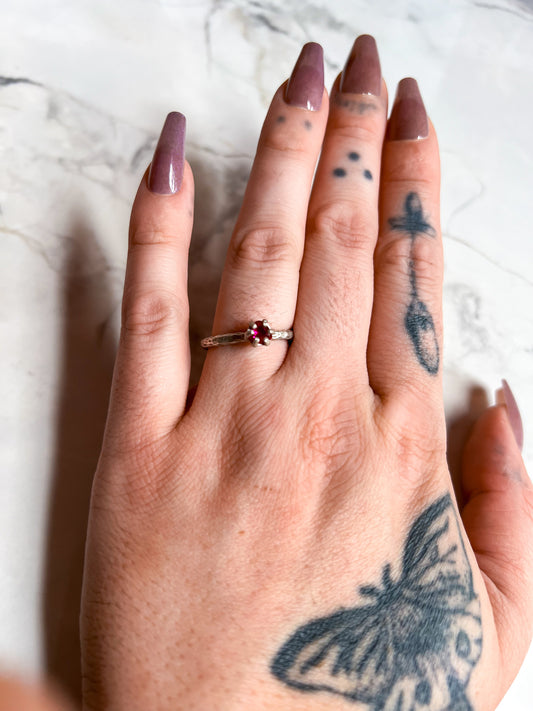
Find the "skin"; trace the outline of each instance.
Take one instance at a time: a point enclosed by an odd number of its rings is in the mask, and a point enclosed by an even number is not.
[[[73,711],[73,709],[59,693],[56,689],[45,688],[44,686],[32,684],[10,677],[5,678],[0,678],[0,709],[3,711],[32,711]]]
[[[439,228],[439,155],[433,126],[425,140],[386,141],[387,91],[363,99],[372,109],[357,111],[361,97],[350,95],[339,101],[337,81],[331,103],[325,91],[319,112],[287,106],[280,87],[267,115],[246,194],[228,252],[212,333],[236,331],[252,318],[266,316],[275,328],[295,327],[294,343],[276,342],[265,348],[234,346],[210,350],[192,405],[186,410],[189,369],[187,263],[193,215],[193,176],[187,163],[181,192],[170,196],[152,195],[143,177],[132,211],[120,342],[105,438],[94,484],[87,545],[81,621],[85,711],[268,710],[368,709],[368,705],[328,693],[303,693],[280,682],[269,670],[273,657],[301,624],[356,604],[358,586],[379,584],[385,564],[398,565],[412,523],[429,505],[453,489],[447,465],[441,367],[433,374],[420,365],[404,320],[410,297],[410,259],[416,271],[417,296],[431,313],[439,349],[442,354],[442,246]],[[465,448],[463,475],[464,506],[458,518],[482,616],[483,648],[466,690],[473,709],[493,710],[513,680],[528,647],[532,625],[533,492],[503,404],[484,411]],[[391,227],[390,219],[404,214],[406,195],[415,191],[435,236],[415,239]],[[347,172],[340,178],[332,173],[340,166]]]

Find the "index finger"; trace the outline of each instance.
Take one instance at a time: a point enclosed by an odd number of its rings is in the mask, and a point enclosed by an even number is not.
[[[188,333],[189,307],[187,293],[187,275],[188,253],[192,229],[194,190],[192,171],[184,159],[185,117],[174,111],[166,119],[150,169],[142,179],[132,210],[129,245],[122,309],[122,325],[118,352],[115,367],[109,417],[106,437],[112,436],[117,446],[125,450],[139,445],[140,435],[144,442],[157,439],[174,428],[185,407],[190,369],[190,358]]]

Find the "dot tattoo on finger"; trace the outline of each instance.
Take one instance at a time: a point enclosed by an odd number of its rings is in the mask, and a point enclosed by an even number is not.
[[[334,168],[332,172],[335,177],[346,177],[348,171],[344,168],[339,166],[339,167]],[[348,160],[354,163],[358,163],[361,157],[359,153],[355,151],[350,151],[347,155]],[[362,174],[365,179],[369,181],[373,180],[372,172],[368,169],[363,169]]]

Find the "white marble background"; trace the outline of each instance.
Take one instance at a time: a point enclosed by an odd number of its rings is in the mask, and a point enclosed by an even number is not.
[[[533,471],[533,275],[532,129],[533,1],[521,0],[141,0],[2,0],[0,16],[0,286],[1,417],[0,426],[0,658],[5,666],[30,673],[46,670],[62,679],[73,692],[77,673],[76,618],[89,490],[103,426],[117,334],[129,207],[167,111],[177,109],[188,117],[187,151],[197,179],[197,213],[191,258],[192,338],[209,333],[221,263],[249,170],[261,121],[273,91],[288,75],[303,42],[313,39],[324,44],[328,85],[334,80],[357,33],[374,33],[391,94],[401,76],[416,76],[440,138],[443,165],[442,218],[446,259],[445,302],[445,382],[453,461],[461,423],[468,419],[472,387],[485,387],[491,397],[502,376],[509,380],[521,405],[526,435],[525,457]],[[530,711],[533,703],[533,657],[531,653],[499,711]]]

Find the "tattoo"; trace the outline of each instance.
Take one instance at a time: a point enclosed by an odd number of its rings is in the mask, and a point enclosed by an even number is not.
[[[457,515],[450,495],[446,494],[424,510],[412,524],[404,546],[400,574],[394,579],[390,563],[383,567],[381,586],[366,585],[359,588],[360,595],[367,599],[354,608],[342,608],[328,616],[312,620],[300,626],[282,646],[271,663],[271,673],[286,685],[304,692],[328,692],[362,704],[369,711],[473,711],[466,692],[471,673],[481,656],[482,634],[479,597],[474,592],[472,573],[460,531]]]
[[[335,167],[332,172],[335,177],[345,177],[347,174],[347,170],[341,167]],[[353,162],[358,162],[360,158],[360,154],[354,151],[352,151],[347,154],[348,159]],[[363,172],[363,176],[369,181],[373,180],[373,176],[370,170],[364,168]]]
[[[334,102],[336,105],[358,114],[363,115],[370,111],[376,111],[377,107],[374,103],[360,99],[350,99],[339,93],[335,97]]]
[[[307,131],[312,129],[312,122],[308,120],[306,120],[304,121],[304,125]]]
[[[434,375],[438,373],[440,361],[440,352],[434,322],[426,304],[419,298],[413,252],[414,243],[417,236],[424,234],[430,237],[436,237],[436,231],[427,221],[423,214],[420,198],[416,192],[410,192],[405,199],[403,215],[390,218],[389,223],[391,229],[407,233],[411,239],[411,251],[409,261],[410,294],[411,298],[404,320],[405,327],[413,344],[418,361],[430,374]]]
[[[277,123],[284,123],[286,120],[286,116],[282,115],[281,115],[276,118]]]

